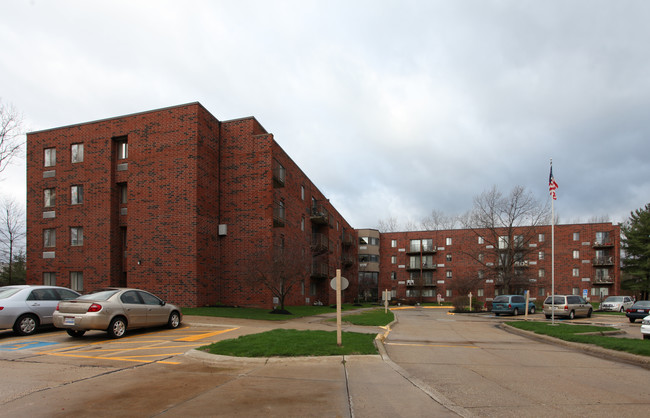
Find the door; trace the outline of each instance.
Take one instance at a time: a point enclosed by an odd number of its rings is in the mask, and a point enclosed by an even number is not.
[[[147,324],[151,326],[152,325],[162,325],[168,323],[169,314],[169,310],[162,300],[151,294],[146,292],[140,291],[139,294],[147,308]]]
[[[147,306],[142,301],[137,292],[133,290],[130,290],[123,293],[120,297],[123,307],[124,313],[127,317],[129,329],[130,328],[146,326],[147,314]]]
[[[30,310],[39,316],[41,324],[52,324],[53,313],[57,306],[59,300],[59,296],[53,289],[47,288],[43,288],[39,289],[34,289],[28,297],[26,302]]]

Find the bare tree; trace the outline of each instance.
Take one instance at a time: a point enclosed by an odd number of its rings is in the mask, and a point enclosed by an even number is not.
[[[475,197],[473,209],[464,217],[465,227],[473,230],[479,239],[484,245],[479,250],[472,253],[466,253],[484,267],[488,278],[492,278],[502,289],[504,293],[508,293],[515,289],[525,289],[529,287],[530,280],[535,277],[528,267],[528,258],[536,249],[528,244],[535,240],[538,232],[536,227],[548,224],[550,220],[550,212],[548,204],[542,204],[521,186],[514,187],[508,196],[504,195],[495,187]]]
[[[432,231],[441,230],[448,230],[455,229],[458,224],[458,216],[453,216],[447,215],[442,212],[437,210],[433,210],[430,215],[424,218],[421,223],[424,230]]]
[[[26,235],[25,222],[25,214],[23,209],[19,203],[12,199],[8,198],[3,198],[0,209],[0,242],[2,246],[3,257],[8,264],[8,268],[6,269],[8,284],[12,284],[13,278],[13,267],[16,260],[16,256],[22,249],[23,241]]]
[[[391,232],[396,232],[400,230],[397,218],[393,216],[391,216],[386,219],[382,219],[378,220],[377,228],[380,232],[384,233]]]
[[[22,125],[23,119],[21,114],[17,112],[15,108],[11,105],[6,105],[0,101],[0,172],[4,171],[6,167],[10,164],[13,158],[22,156],[22,147],[24,143],[22,139]]]
[[[285,308],[285,300],[290,293],[305,280],[309,273],[310,262],[311,258],[304,255],[302,249],[297,245],[293,245],[285,246],[285,242],[282,238],[271,250],[272,254],[270,259],[262,257],[253,257],[258,261],[251,265],[253,279],[252,283],[266,287],[278,301],[278,306],[274,312],[290,314]]]

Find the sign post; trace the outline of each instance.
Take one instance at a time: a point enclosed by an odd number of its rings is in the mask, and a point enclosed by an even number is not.
[[[337,309],[336,313],[337,325],[337,345],[340,346],[342,345],[342,334],[341,330],[342,326],[341,315],[341,292],[349,286],[349,281],[345,278],[341,276],[341,270],[337,268],[336,273],[336,277],[331,280],[330,285],[332,288],[336,290],[336,301]]]

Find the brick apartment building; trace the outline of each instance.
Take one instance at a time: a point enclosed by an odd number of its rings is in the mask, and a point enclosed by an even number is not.
[[[286,305],[333,304],[336,296],[328,283],[338,267],[350,282],[343,299],[351,303],[356,296],[376,302],[387,288],[395,299],[452,300],[467,281],[480,300],[487,300],[505,289],[500,277],[490,274],[490,263],[497,263],[501,243],[489,240],[487,231],[456,230],[382,233],[373,229],[354,230],[254,117],[220,122],[199,103],[189,104],[30,133],[27,137],[27,284],[55,284],[88,291],[108,286],[126,286],[147,289],[180,306],[230,305],[271,307],[279,302],[259,278],[286,276],[297,278],[285,301]],[[555,293],[587,293],[591,298],[620,293],[620,228],[612,224],[557,225],[555,229]],[[511,281],[510,291],[530,290],[534,298],[551,292],[551,232],[549,226],[539,229],[518,247],[511,256],[515,264],[516,280]]]
[[[86,123],[29,133],[27,137],[27,283],[61,285],[84,291],[110,286],[126,286],[147,289],[180,306],[200,306],[216,304],[248,306],[270,306],[278,302],[264,284],[256,280],[260,272],[275,273],[267,270],[278,257],[300,261],[300,279],[292,288],[285,301],[288,305],[309,304],[318,301],[327,304],[335,299],[329,281],[339,267],[345,277],[356,277],[356,232],[254,117],[220,122],[198,102]],[[352,285],[343,295],[352,301],[357,289]]]
[[[609,223],[556,225],[554,230],[555,240],[554,263],[552,261],[551,226],[517,229],[509,239],[505,230],[476,230],[464,229],[429,231],[384,233],[375,235],[380,237],[378,245],[378,263],[360,263],[359,272],[376,270],[380,290],[390,290],[393,298],[420,301],[436,301],[439,295],[443,301],[449,301],[458,296],[464,296],[468,290],[481,301],[491,300],[495,295],[503,294],[506,289],[504,281],[497,270],[501,259],[505,264],[511,259],[512,275],[507,292],[521,294],[528,289],[531,298],[541,299],[551,293],[553,263],[555,267],[554,281],[556,294],[570,294],[585,295],[589,300],[596,301],[605,296],[620,294],[620,226]],[[360,259],[364,257],[365,250],[368,246],[361,244],[359,249]],[[371,230],[360,231],[360,237],[370,235]]]

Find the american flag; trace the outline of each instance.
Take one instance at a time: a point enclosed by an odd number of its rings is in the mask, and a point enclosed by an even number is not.
[[[554,178],[552,171],[552,165],[551,165],[549,177],[549,192],[553,199],[553,200],[557,200],[556,193],[556,189],[559,187]]]

